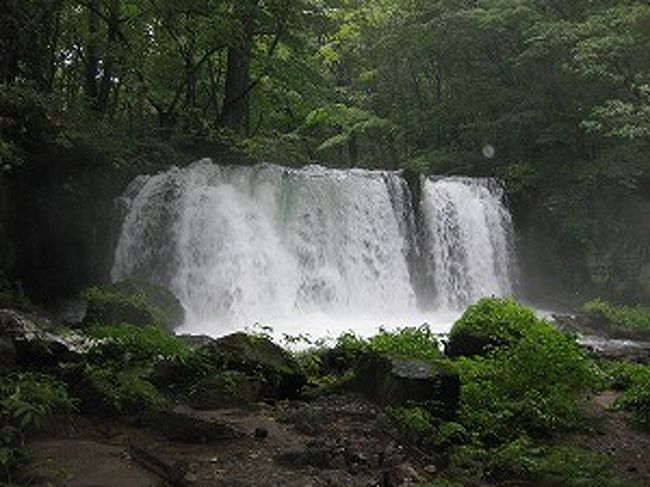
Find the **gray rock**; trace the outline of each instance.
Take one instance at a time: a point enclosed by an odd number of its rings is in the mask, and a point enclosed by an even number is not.
[[[34,366],[39,368],[58,364],[62,362],[79,362],[92,345],[94,341],[72,331],[56,330],[50,322],[41,318],[13,310],[0,310],[0,341],[4,343],[3,347],[9,354],[13,350],[13,360],[7,357],[8,363],[14,362],[18,366],[30,367]]]
[[[353,389],[362,393],[372,400],[383,406],[393,406],[418,405],[426,408],[436,415],[445,418],[453,417],[457,409],[460,395],[460,381],[456,372],[442,362],[432,363],[423,360],[392,358],[375,353],[368,353],[362,357],[356,368],[356,377],[352,384]]]

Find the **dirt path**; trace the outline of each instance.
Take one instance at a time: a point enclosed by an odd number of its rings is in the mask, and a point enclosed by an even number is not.
[[[613,409],[614,403],[621,393],[614,391],[606,391],[591,398],[588,404],[588,412],[595,431],[592,434],[581,436],[579,440],[589,450],[606,455],[609,459],[619,478],[630,480],[641,486],[650,486],[650,434],[636,430],[629,422],[629,413]]]
[[[79,418],[74,426],[58,437],[34,441],[30,446],[40,458],[48,458],[64,467],[69,474],[68,487],[91,487],[108,486],[143,487],[160,484],[160,478],[146,471],[133,455],[133,445],[154,455],[156,459],[169,467],[182,470],[182,482],[191,486],[265,487],[368,486],[389,487],[412,484],[424,480],[423,467],[407,457],[408,453],[385,432],[381,413],[375,406],[356,396],[345,395],[323,398],[311,403],[292,403],[273,407],[261,406],[254,410],[224,410],[199,412],[201,416],[229,422],[237,425],[246,432],[246,438],[205,444],[185,444],[168,441],[151,431],[108,423],[98,424]]]

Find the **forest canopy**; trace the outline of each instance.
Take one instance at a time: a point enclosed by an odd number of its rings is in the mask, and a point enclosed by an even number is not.
[[[648,192],[650,128],[650,7],[645,0],[100,0],[6,0],[0,7],[0,159],[4,174],[29,173],[28,179],[42,177],[29,171],[37,154],[82,148],[84,166],[108,181],[117,181],[113,197],[130,177],[160,165],[190,161],[190,156],[212,155],[210,147],[226,145],[254,159],[298,166],[314,162],[343,167],[406,168],[425,173],[497,176],[504,181],[516,213],[538,220],[562,244],[546,246],[555,257],[558,248],[594,249],[610,236],[643,232],[643,228],[628,229],[619,220],[638,221],[638,211],[626,216],[630,203]]]

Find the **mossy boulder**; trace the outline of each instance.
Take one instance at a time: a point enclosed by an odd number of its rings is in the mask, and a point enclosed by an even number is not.
[[[171,330],[181,325],[184,320],[184,310],[182,305],[172,293],[162,287],[139,281],[129,280],[107,285],[95,286],[85,289],[81,294],[81,299],[87,304],[87,309],[83,324],[112,324],[127,323],[140,326],[159,325]]]
[[[507,345],[519,340],[527,329],[539,325],[540,321],[531,309],[521,305],[509,298],[484,298],[468,308],[454,325],[450,333],[446,349],[447,355],[451,357],[483,355],[493,348]]]
[[[257,381],[238,371],[224,371],[213,376],[204,378],[192,386],[188,396],[188,402],[194,409],[205,410],[218,409],[228,407],[249,405],[256,400],[259,394],[261,384]]]
[[[352,389],[363,394],[372,400],[383,406],[417,406],[422,407],[438,417],[451,418],[455,415],[460,400],[460,378],[448,360],[442,359],[433,361],[403,358],[397,358],[374,352],[367,352],[359,361],[355,370],[355,378],[350,385]]]
[[[221,338],[201,348],[200,351],[205,354],[214,365],[223,370],[232,370],[241,372],[254,379],[258,379],[261,383],[261,395],[266,398],[273,399],[295,398],[299,393],[300,389],[307,383],[306,375],[297,362],[290,354],[266,338],[239,332]]]

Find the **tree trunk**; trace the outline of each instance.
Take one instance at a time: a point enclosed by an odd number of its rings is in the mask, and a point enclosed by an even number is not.
[[[251,89],[251,74],[250,74],[254,25],[254,19],[251,12],[246,12],[243,20],[243,34],[236,44],[228,49],[224,104],[219,119],[220,125],[242,135],[249,135],[249,97]]]
[[[109,103],[111,91],[113,87],[113,77],[115,73],[116,56],[114,51],[116,44],[120,26],[120,0],[111,0],[109,10],[107,21],[107,45],[103,63],[102,77],[99,83],[96,105],[96,110],[102,113],[107,111]]]
[[[90,101],[92,106],[95,106],[98,93],[98,88],[97,79],[99,62],[97,44],[97,35],[99,28],[99,0],[91,0],[89,11],[89,36],[86,48],[85,77],[85,91],[86,95]]]

